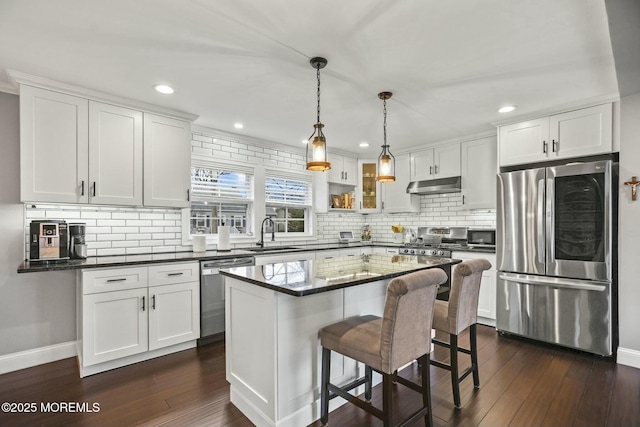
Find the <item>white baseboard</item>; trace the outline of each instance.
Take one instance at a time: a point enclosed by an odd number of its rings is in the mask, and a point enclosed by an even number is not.
[[[620,364],[629,366],[640,369],[640,351],[618,347],[617,352],[617,363]]]
[[[6,373],[39,365],[67,358],[76,356],[76,341],[52,345],[0,356],[0,374]]]

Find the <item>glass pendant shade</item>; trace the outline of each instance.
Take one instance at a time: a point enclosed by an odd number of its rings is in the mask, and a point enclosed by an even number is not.
[[[380,155],[378,159],[378,170],[377,181],[382,182],[395,182],[395,157],[385,149],[389,147],[383,146],[383,151]]]
[[[384,141],[382,147],[382,151],[378,159],[377,166],[377,174],[376,181],[384,183],[395,182],[395,157],[391,153],[386,140],[386,100],[392,97],[392,92],[381,92],[377,96],[383,100],[383,111],[384,115],[383,132]]]
[[[314,125],[314,133],[308,138],[306,153],[306,169],[312,171],[325,171],[331,169],[331,164],[327,161],[326,140],[322,129],[324,126],[320,121],[320,70],[326,66],[327,62],[326,58],[315,57],[310,60],[310,64],[316,69],[317,73],[317,121]]]
[[[331,169],[331,164],[327,162],[326,141],[322,131],[323,123],[318,123],[313,126],[317,129],[316,130],[307,143],[307,170],[316,171],[323,171]]]

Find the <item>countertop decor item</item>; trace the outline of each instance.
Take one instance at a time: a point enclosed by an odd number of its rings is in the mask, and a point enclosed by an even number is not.
[[[378,167],[377,169],[378,173],[376,180],[383,183],[395,182],[395,158],[391,152],[387,143],[386,133],[387,118],[386,101],[392,97],[392,92],[381,92],[377,96],[383,100],[383,113],[384,117],[383,126],[383,140],[382,151],[378,159]]]
[[[372,231],[370,226],[365,224],[362,228],[361,233],[361,240],[363,241],[367,241],[371,240],[371,237]]]
[[[324,126],[320,121],[320,69],[324,68],[327,64],[327,59],[320,57],[315,57],[310,60],[310,64],[317,70],[317,120],[314,126],[314,133],[308,138],[306,153],[306,169],[312,171],[323,171],[331,169],[331,164],[327,161],[326,140],[322,129]]]

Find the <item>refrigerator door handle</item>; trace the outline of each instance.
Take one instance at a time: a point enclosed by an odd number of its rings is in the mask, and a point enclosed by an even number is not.
[[[534,276],[520,274],[506,273],[500,273],[499,278],[507,282],[514,282],[526,284],[549,286],[557,288],[603,292],[607,290],[609,286],[609,282],[587,282],[582,280]]]
[[[549,273],[551,264],[555,262],[555,229],[554,218],[555,214],[554,209],[555,198],[554,183],[554,178],[547,179],[546,194],[547,199],[546,226],[547,244],[546,253],[546,262],[547,264],[546,269],[548,275]]]
[[[537,216],[536,214],[537,222],[537,254],[538,262],[544,265],[545,261],[545,233],[543,232],[544,228],[544,214],[545,210],[544,201],[544,180],[542,179],[538,181],[537,198]]]

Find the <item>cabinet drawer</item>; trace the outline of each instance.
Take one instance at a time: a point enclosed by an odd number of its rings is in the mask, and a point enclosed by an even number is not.
[[[199,263],[195,262],[196,263],[173,263],[149,266],[149,286],[154,286],[199,281]]]
[[[131,289],[143,287],[147,287],[147,282],[148,278],[147,271],[147,267],[130,267],[125,268],[115,268],[83,271],[81,274],[82,280],[82,290],[84,295],[103,292],[107,292]]]

